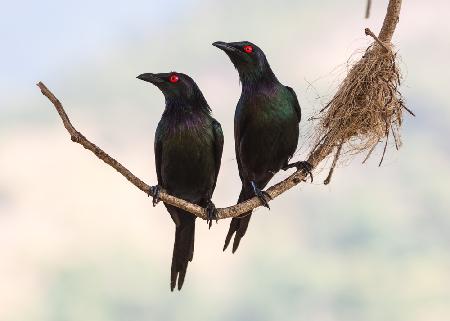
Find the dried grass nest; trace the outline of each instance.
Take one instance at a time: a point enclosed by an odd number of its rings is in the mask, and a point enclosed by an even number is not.
[[[316,137],[318,145],[322,145],[322,149],[330,153],[335,150],[335,157],[332,167],[333,169],[338,158],[343,154],[353,155],[368,152],[364,162],[368,159],[377,145],[384,140],[385,144],[383,154],[380,163],[382,162],[390,135],[392,135],[397,149],[401,146],[400,130],[402,125],[403,109],[414,115],[405,105],[398,87],[401,81],[401,75],[396,63],[397,56],[390,45],[386,45],[380,42],[374,42],[365,52],[362,58],[352,66],[348,74],[339,87],[337,92],[332,99],[319,113],[318,118],[320,119]],[[325,143],[328,148],[323,148]]]

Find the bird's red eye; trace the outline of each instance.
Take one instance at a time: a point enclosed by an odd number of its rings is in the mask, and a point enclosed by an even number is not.
[[[175,74],[174,74],[170,76],[169,80],[171,83],[175,83],[179,81],[179,77]]]
[[[244,52],[245,52],[249,54],[253,52],[253,47],[249,45],[247,45],[243,47]]]

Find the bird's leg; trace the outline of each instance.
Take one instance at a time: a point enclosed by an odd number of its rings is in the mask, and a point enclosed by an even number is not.
[[[270,208],[270,207],[268,203],[271,199],[270,195],[266,192],[262,190],[257,187],[255,182],[253,181],[250,182],[253,189],[255,195],[260,199],[263,204],[263,206],[268,208],[269,210]]]
[[[148,193],[149,198],[151,195],[153,198],[152,202],[154,207],[159,203],[160,199],[160,186],[158,185],[154,186],[150,186]]]
[[[214,204],[211,200],[208,200],[206,208],[207,218],[207,223],[210,229],[212,225],[212,220],[216,220],[216,224],[218,220],[217,214],[217,210]]]
[[[313,167],[309,162],[305,161],[300,161],[298,162],[292,163],[290,164],[286,164],[282,169],[286,171],[287,169],[295,167],[298,170],[302,170],[306,175],[307,176],[309,175],[311,178],[311,182],[313,182],[313,178],[312,171]]]

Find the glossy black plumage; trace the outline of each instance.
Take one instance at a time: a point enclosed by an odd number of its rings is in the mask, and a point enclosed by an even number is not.
[[[153,83],[164,93],[166,102],[165,110],[159,123],[155,135],[155,162],[158,181],[158,185],[172,195],[204,207],[212,206],[211,198],[215,187],[218,173],[220,168],[223,145],[223,136],[220,124],[211,116],[209,107],[199,88],[189,76],[179,73],[169,73],[167,74],[142,74],[137,78]],[[193,259],[195,226],[195,216],[178,208],[165,204],[167,209],[176,225],[175,239],[173,251],[171,271],[171,291],[175,288],[178,279],[178,289],[182,288],[188,263]]]
[[[249,42],[245,41],[232,43],[216,42],[213,45],[224,51],[237,69],[242,86],[242,92],[235,112],[234,127],[235,149],[242,186],[238,202],[244,201],[256,195],[260,197],[265,204],[269,201],[268,197],[261,191],[279,169],[288,169],[288,162],[296,150],[299,136],[299,123],[301,119],[301,110],[295,93],[292,88],[282,85],[272,71],[264,53],[260,48]],[[235,234],[232,252],[238,248],[241,239],[246,232],[251,216],[251,212],[243,214],[243,218],[233,218],[224,245],[224,251]]]

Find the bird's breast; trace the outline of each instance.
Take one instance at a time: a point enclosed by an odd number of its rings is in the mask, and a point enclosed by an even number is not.
[[[191,201],[196,201],[211,189],[214,184],[215,173],[214,144],[214,140],[212,128],[206,124],[199,125],[183,124],[167,132],[163,140],[161,163],[161,174],[164,186],[167,190],[175,195]]]
[[[261,94],[240,101],[236,114],[235,125],[240,127],[239,133],[239,137],[235,137],[236,151],[239,155],[240,160],[244,171],[243,175],[252,179],[269,171],[274,172],[278,171],[294,153],[297,146],[299,130],[297,117],[294,110],[289,101],[278,95],[272,96]]]

